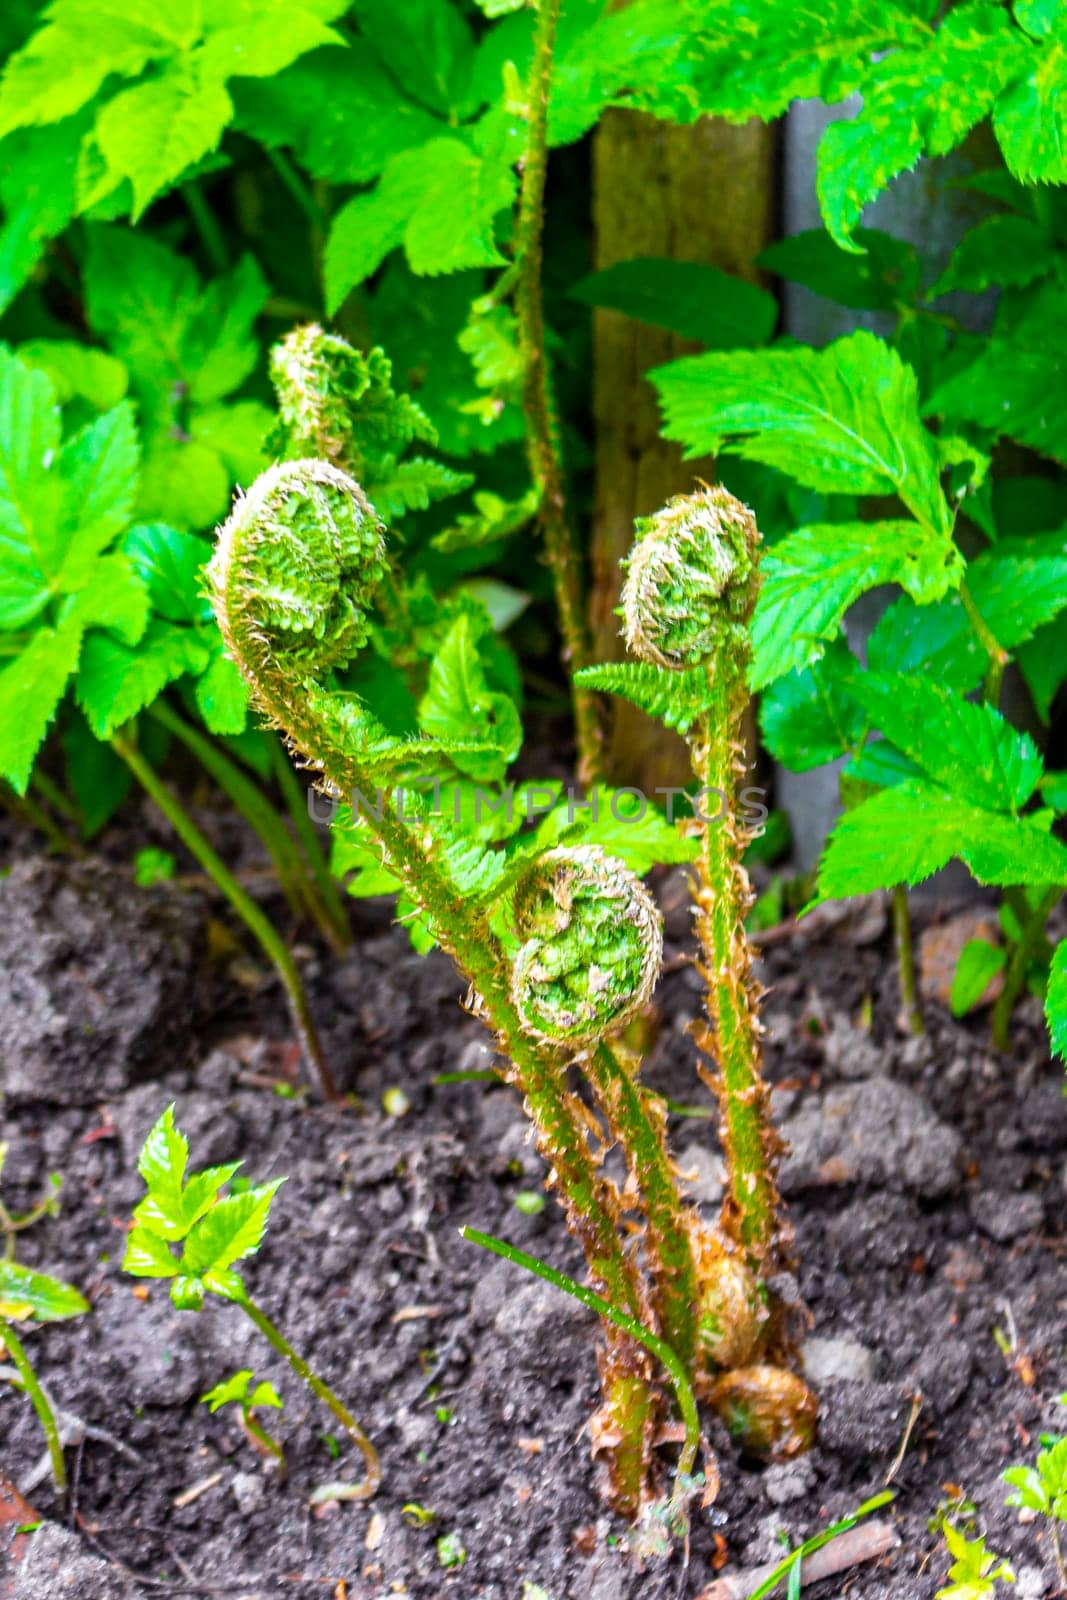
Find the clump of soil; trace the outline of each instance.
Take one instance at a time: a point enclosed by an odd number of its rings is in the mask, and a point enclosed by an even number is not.
[[[90,1104],[57,1105],[49,1093],[5,1103],[0,1135],[10,1146],[4,1193],[13,1208],[29,1206],[52,1170],[64,1173],[62,1212],[23,1237],[22,1258],[76,1281],[94,1305],[91,1317],[28,1335],[33,1356],[58,1405],[88,1427],[70,1453],[74,1494],[66,1517],[40,1471],[42,1438],[24,1398],[0,1384],[0,1463],[42,1514],[72,1525],[76,1548],[55,1527],[13,1580],[18,1600],[56,1593],[78,1550],[80,1594],[224,1593],[234,1600],[265,1596],[490,1600],[640,1600],[699,1595],[724,1568],[757,1566],[854,1507],[892,1476],[900,1546],[881,1561],[808,1590],[817,1600],[926,1600],[945,1577],[946,1556],[927,1524],[954,1484],[965,1491],[992,1546],[1013,1560],[1024,1600],[1057,1593],[1045,1536],[1005,1509],[1000,1473],[1060,1422],[1054,1399],[1067,1384],[1062,1331],[1067,1282],[1062,1223],[1067,1125],[1061,1069],[1049,1063],[1039,1016],[1023,1008],[1010,1057],[991,1051],[983,1018],[964,1027],[933,1007],[924,1039],[901,1037],[888,929],[877,921],[791,933],[765,950],[769,1063],[778,1115],[794,1147],[783,1171],[812,1328],[804,1359],[822,1399],[819,1445],[803,1461],[768,1469],[741,1460],[715,1427],[723,1484],[714,1506],[694,1512],[691,1559],[634,1571],[620,1526],[598,1501],[584,1428],[597,1399],[592,1317],[577,1304],[459,1239],[462,1223],[496,1232],[579,1276],[582,1265],[552,1202],[532,1216],[514,1204],[543,1178],[520,1108],[508,1090],[487,1080],[434,1085],[437,1074],[485,1070],[492,1062],[482,1031],[460,1008],[461,985],[443,957],[418,958],[372,907],[362,907],[358,945],[346,962],[309,963],[313,996],[335,1063],[362,1104],[342,1113],[277,1095],[269,1082],[293,1066],[282,999],[269,983],[249,1006],[161,1044],[148,1082],[131,1075]],[[331,1420],[278,1364],[237,1310],[217,1302],[198,1315],[175,1313],[163,1288],[138,1286],[119,1271],[128,1212],[143,1191],[134,1166],[144,1132],[172,1099],[198,1165],[245,1157],[250,1176],[288,1175],[266,1246],[246,1272],[251,1290],[363,1420],[381,1450],[385,1483],[373,1503],[308,1507],[312,1488],[359,1474],[358,1458],[331,1438]],[[706,1108],[685,1028],[700,1004],[698,984],[672,945],[658,999],[661,1023],[645,1077],[678,1104]],[[289,1481],[280,1486],[223,1413],[212,1418],[197,1397],[242,1365],[279,1386]],[[713,1121],[672,1118],[679,1161],[701,1206],[714,1215],[722,1189]],[[408,1111],[392,1118],[381,1109],[384,1090],[402,1089]],[[446,1534],[463,1562],[443,1567],[437,1541]],[[48,1082],[63,1078],[62,1045],[54,1045]],[[145,983],[165,956],[146,946]]]

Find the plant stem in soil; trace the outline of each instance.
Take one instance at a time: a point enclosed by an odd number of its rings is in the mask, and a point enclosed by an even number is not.
[[[568,517],[558,419],[555,412],[545,344],[542,283],[544,198],[547,169],[548,107],[560,0],[540,0],[535,28],[533,61],[528,86],[527,137],[523,163],[516,236],[517,277],[515,302],[524,367],[522,394],[530,472],[541,497],[539,510],[562,635],[564,660],[570,676],[590,661],[590,644],[580,561]],[[572,690],[580,778],[591,783],[601,775],[604,754],[596,697],[574,685]]]
[[[54,1411],[48,1398],[26,1354],[9,1321],[0,1315],[0,1341],[9,1353],[21,1379],[24,1389],[34,1408],[46,1438],[56,1492],[61,1499],[66,1496],[67,1480],[63,1448]]]
[[[1013,1009],[1025,984],[1030,962],[1043,937],[1047,920],[1063,893],[1062,886],[1052,886],[1045,891],[1037,905],[1021,924],[1020,936],[1006,968],[1002,990],[995,1003],[992,1016],[992,1037],[997,1050],[1007,1050],[1009,1041],[1008,1034]]]
[[[377,1451],[365,1431],[336,1395],[295,1350],[262,1309],[249,1296],[237,1301],[255,1326],[314,1394],[326,1405],[360,1450],[366,1466],[366,1477],[349,1498],[363,1499],[372,1497],[381,1483],[381,1470]]]
[[[896,885],[892,892],[892,915],[902,1009],[902,1013],[911,1033],[918,1036],[925,1032],[924,1022],[918,998],[912,933],[907,892],[905,885]]]
[[[287,753],[280,741],[275,740],[271,746],[276,776],[296,833],[311,872],[317,896],[311,894],[311,885],[304,879],[309,901],[316,901],[316,920],[336,953],[341,954],[352,946],[352,932],[341,895],[323,851],[306,803],[306,795],[295,774]]]
[[[317,1034],[306,993],[290,952],[269,920],[233,876],[177,799],[158,776],[133,743],[119,733],[111,736],[111,745],[170,823],[175,832],[258,942],[277,972],[285,990],[294,1024],[307,1060],[325,1098],[335,1102],[339,1097],[335,1082]]]

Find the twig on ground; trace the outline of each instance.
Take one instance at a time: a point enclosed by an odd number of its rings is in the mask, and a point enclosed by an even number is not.
[[[841,1573],[856,1565],[877,1559],[900,1545],[899,1536],[892,1524],[886,1521],[876,1521],[861,1525],[841,1535],[805,1560],[801,1572],[801,1586],[806,1587]],[[778,1564],[773,1563],[736,1576],[719,1578],[703,1591],[697,1600],[745,1600],[774,1573]]]

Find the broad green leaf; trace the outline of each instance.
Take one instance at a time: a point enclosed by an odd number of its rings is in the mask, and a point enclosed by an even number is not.
[[[133,1211],[134,1222],[167,1241],[178,1241],[184,1238],[200,1218],[208,1212],[215,1203],[219,1192],[234,1176],[241,1165],[241,1161],[205,1169],[193,1175],[183,1187],[176,1201],[169,1192],[162,1200],[151,1190]]]
[[[858,674],[850,690],[872,718],[873,725],[932,780],[958,798],[991,810],[1016,811],[1032,796],[1043,771],[1040,755],[1029,736],[1015,729],[993,706],[969,702],[925,676]]]
[[[595,786],[584,798],[570,798],[557,804],[539,826],[530,850],[538,853],[559,843],[596,845],[641,876],[657,865],[690,861],[699,853],[699,840],[682,833],[659,807],[659,802],[634,790]],[[671,810],[677,820],[691,815],[690,808],[676,788]]]
[[[170,1250],[164,1237],[146,1225],[134,1225],[128,1236],[123,1262],[123,1270],[133,1276],[152,1278],[172,1278],[179,1276],[180,1268],[177,1259]]]
[[[182,352],[191,399],[203,405],[216,401],[233,392],[253,371],[260,351],[252,329],[269,296],[269,288],[255,259],[246,253],[231,271],[208,283],[183,333]]]
[[[0,771],[19,795],[26,792],[37,753],[77,667],[84,626],[74,617],[56,627],[40,627],[20,653],[0,673],[0,730],[4,731],[0,750]]]
[[[132,787],[132,775],[118,756],[91,733],[83,716],[72,706],[60,734],[65,757],[68,786],[79,807],[82,837],[90,841],[110,819]]]
[[[419,725],[426,733],[443,741],[468,741],[477,734],[491,750],[483,754],[457,754],[454,759],[459,770],[474,778],[489,782],[501,778],[522,744],[522,729],[518,711],[510,697],[490,689],[469,616],[463,614],[455,621],[432,662],[427,689],[418,707]]]
[[[275,421],[274,412],[256,400],[240,400],[234,403],[205,405],[195,410],[190,420],[189,429],[192,446],[211,452],[220,462],[233,482],[246,490],[271,462],[266,446],[269,432]]]
[[[549,110],[549,141],[554,147],[581,138],[595,123],[604,109],[618,99],[634,97],[655,103],[677,60],[699,40],[706,27],[701,7],[691,7],[679,0],[633,0],[632,4],[616,8],[586,7],[590,25],[580,26],[581,14],[576,6],[568,6],[578,24],[568,35],[563,29],[554,65]],[[691,95],[686,84],[681,89],[693,112]]]
[[[1006,963],[1006,951],[982,939],[972,939],[966,943],[961,951],[953,977],[950,991],[949,1004],[953,1016],[959,1017],[968,1013],[981,1001],[994,977],[1003,970]]]
[[[1061,408],[1048,403],[1050,394],[1058,393],[1067,376],[1067,289],[1057,281],[1046,281],[1029,290],[1015,290],[1002,296],[991,337],[976,344],[977,358],[941,383],[924,406],[925,413],[955,421],[971,422],[1011,438],[1057,460],[1067,461],[1067,421]]]
[[[214,734],[240,734],[247,724],[248,703],[248,688],[232,661],[219,650],[212,656],[208,665],[196,680],[195,689],[196,702],[206,727]]]
[[[618,312],[639,321],[663,327],[714,350],[757,347],[768,342],[778,321],[778,304],[768,291],[706,263],[654,258],[636,258],[620,262],[581,279],[569,292],[571,297],[588,305]]]
[[[1003,886],[1067,883],[1067,848],[1033,819],[1013,818],[977,807],[926,781],[911,780],[886,789],[842,816],[832,832],[819,869],[818,900],[846,898],[903,883],[913,887],[956,858],[961,858],[980,883]]]
[[[931,298],[956,290],[980,293],[992,287],[1024,286],[1053,271],[1057,260],[1056,246],[1047,229],[1030,218],[1002,213],[986,218],[963,237],[944,272],[930,292]]]
[[[89,1312],[89,1304],[74,1287],[47,1275],[33,1271],[14,1261],[0,1259],[0,1314],[15,1316],[29,1314],[39,1322],[55,1322],[69,1319]]]
[[[90,324],[126,364],[136,384],[154,392],[156,408],[176,384],[190,381],[182,349],[185,331],[199,303],[200,285],[193,265],[146,234],[117,226],[93,225],[89,230],[89,252],[85,276]]]
[[[1067,938],[1058,943],[1053,955],[1046,994],[1045,1009],[1053,1053],[1063,1059],[1067,1059]]]
[[[311,176],[333,183],[366,182],[380,175],[390,157],[423,144],[442,130],[438,118],[398,91],[397,84],[370,49],[358,39],[347,50],[317,50],[270,79],[239,81],[231,89],[237,110],[236,125],[269,147],[288,146]]]
[[[240,9],[226,25],[211,27],[211,12],[206,13],[209,25],[204,43],[197,55],[195,64],[203,80],[220,82],[236,77],[270,78],[281,72],[299,57],[322,47],[344,45],[344,38],[309,7],[287,0],[276,0],[276,4]],[[336,15],[344,11],[344,5],[330,7]]]
[[[204,622],[210,619],[211,607],[205,591],[203,569],[211,554],[211,544],[195,535],[160,524],[139,524],[129,530],[123,543],[123,551],[146,585],[154,613],[173,622]]]
[[[21,128],[0,142],[0,193],[5,219],[0,230],[0,312],[5,311],[29,279],[43,255],[46,242],[61,233],[74,216],[77,204],[76,179],[79,151],[92,114],[83,111],[52,126]]]
[[[906,596],[902,596],[889,605],[876,625],[868,641],[868,664],[872,671],[882,673],[928,673],[934,681],[961,694],[968,694],[978,686],[987,670],[988,659],[977,639],[961,600],[954,594],[937,603],[919,606]]]
[[[457,138],[439,138],[391,158],[376,189],[351,199],[333,219],[324,260],[327,308],[333,314],[350,290],[375,271],[390,251],[403,243],[412,270],[418,274],[434,274],[503,263],[493,235],[494,218],[511,204],[515,185],[510,166],[493,166]]]
[[[917,602],[926,603],[942,598],[963,576],[963,561],[950,538],[914,522],[892,521],[876,523],[823,524],[800,529],[773,547],[763,561],[763,583],[753,621],[754,660],[751,675],[752,688],[760,688],[787,671],[801,669],[822,655],[826,643],[836,637],[847,609],[862,593],[883,583],[898,582]]]
[[[119,93],[97,115],[95,132],[97,143],[111,173],[131,181],[134,199],[131,218],[136,222],[154,198],[177,182],[184,172],[217,147],[233,112],[232,101],[220,82],[206,75],[198,65],[177,61],[158,77],[149,79]]]
[[[85,585],[96,559],[130,522],[138,490],[139,446],[131,403],[125,400],[65,442],[59,457],[58,468],[62,483],[64,514],[61,528],[62,558],[55,575],[54,588],[62,593],[74,593]]]
[[[226,517],[231,501],[231,478],[220,455],[194,438],[175,438],[172,429],[161,428],[145,436],[139,507],[140,515],[151,520],[165,521],[191,529],[209,528]]]
[[[797,283],[838,304],[856,310],[893,310],[901,306],[912,306],[918,294],[920,265],[918,253],[912,245],[880,230],[857,228],[854,237],[864,254],[844,250],[826,229],[805,230],[771,244],[757,259],[757,265],[789,281]]]
[[[575,674],[575,682],[583,688],[623,697],[670,728],[684,734],[715,700],[705,672],[698,669],[682,672],[669,671],[649,664],[630,662],[584,668]]]
[[[1053,701],[1062,684],[1067,680],[1067,630],[1058,622],[1038,630],[1034,637],[1018,649],[1017,662],[1032,696],[1039,716],[1045,724],[1050,721]]]
[[[173,1103],[166,1108],[148,1134],[138,1159],[137,1169],[148,1189],[166,1216],[177,1219],[181,1214],[181,1198],[188,1157],[188,1140],[175,1124]]]
[[[260,1381],[252,1392],[248,1401],[249,1408],[254,1409],[266,1407],[280,1410],[284,1409],[284,1404],[275,1387],[268,1381]]]
[[[1064,134],[1067,121],[1067,86],[1065,82],[1063,25],[1061,20],[1058,30],[1042,49],[1032,52],[1025,75],[997,100],[993,117],[994,128],[1008,167],[1015,177],[1026,183],[1061,183],[1067,179],[1067,139]]]
[[[149,599],[141,578],[122,553],[112,553],[100,557],[91,568],[84,585],[77,594],[64,600],[59,613],[59,624],[77,623],[86,628],[99,627],[115,634],[127,645],[136,645],[145,631],[149,613]]]
[[[9,352],[0,347],[0,627],[17,628],[29,622],[46,606],[50,593],[50,579],[58,567],[57,534],[60,492],[58,477],[49,470],[59,452],[61,421],[54,388],[46,373],[26,367]]]
[[[196,1223],[186,1239],[181,1264],[186,1274],[204,1277],[223,1273],[236,1262],[257,1252],[264,1236],[274,1195],[286,1180],[281,1178],[224,1198]]]
[[[147,6],[118,7],[82,5],[76,0],[60,0],[49,8],[49,20],[6,65],[0,89],[0,136],[20,126],[58,122],[90,102],[109,76],[134,76],[154,57],[170,54],[170,47],[150,24]]]
[[[409,0],[400,8],[390,0],[355,0],[354,13],[361,31],[407,97],[448,118],[464,97],[472,65],[473,39],[459,8],[445,0]]]
[[[86,641],[76,684],[77,699],[97,737],[105,738],[155,700],[166,685],[187,673],[198,674],[208,663],[210,647],[190,630],[159,620],[151,620],[139,644],[133,649],[104,634],[94,634]]]
[[[916,375],[887,344],[861,331],[818,351],[807,349],[715,353],[683,358],[650,374],[663,402],[667,436],[685,443],[689,455],[719,454],[724,448],[787,473],[805,486],[825,493],[896,494],[922,523],[947,538],[953,519],[938,481],[938,461],[934,441],[920,423]]]
[[[775,759],[794,772],[807,771],[852,751],[864,730],[867,719],[849,689],[859,665],[842,639],[829,644],[823,657],[802,671],[786,672],[766,689],[759,701],[759,720],[764,742]]]
[[[76,396],[85,399],[99,411],[109,411],[125,398],[128,385],[128,375],[122,362],[105,352],[74,341],[44,338],[20,342],[17,356],[23,364],[43,370],[52,380],[59,404],[65,404]]]

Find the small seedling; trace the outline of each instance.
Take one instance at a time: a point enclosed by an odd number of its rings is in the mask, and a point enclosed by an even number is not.
[[[370,1498],[381,1482],[378,1455],[363,1429],[334,1393],[297,1352],[249,1294],[234,1264],[258,1252],[265,1233],[272,1201],[284,1178],[223,1194],[240,1167],[240,1162],[208,1168],[186,1178],[188,1141],[175,1124],[173,1104],[166,1109],[146,1139],[137,1166],[149,1192],[135,1209],[123,1267],[132,1276],[170,1280],[170,1296],[178,1310],[200,1311],[209,1292],[240,1307],[275,1350],[333,1414],[361,1451],[367,1469],[364,1481],[350,1490],[348,1498]],[[180,1258],[173,1253],[177,1244],[182,1246]]]
[[[462,1567],[467,1559],[467,1552],[458,1534],[451,1532],[440,1536],[436,1542],[436,1547],[439,1564],[444,1568],[451,1569]]]
[[[1014,1583],[1014,1574],[1009,1564],[987,1549],[983,1536],[970,1538],[947,1517],[941,1524],[949,1554],[954,1558],[948,1573],[949,1582],[936,1592],[936,1600],[984,1600],[996,1594],[997,1581]]]
[[[134,882],[141,887],[151,887],[161,883],[173,880],[176,872],[176,859],[172,853],[158,848],[150,847],[137,852],[134,858]]]
[[[201,1397],[202,1403],[207,1404],[211,1413],[215,1413],[225,1405],[237,1405],[240,1416],[240,1425],[253,1446],[276,1462],[280,1477],[284,1478],[286,1467],[282,1444],[268,1432],[254,1414],[257,1409],[268,1408],[283,1410],[283,1402],[272,1384],[263,1380],[255,1384],[252,1369],[242,1369],[229,1379],[217,1385]]]
[[[1014,1491],[1006,1498],[1006,1504],[1041,1515],[1048,1521],[1057,1570],[1062,1587],[1067,1590],[1067,1569],[1060,1541],[1059,1525],[1067,1522],[1067,1438],[1046,1438],[1033,1467],[1015,1466],[1004,1473],[1003,1479]]]
[[[0,1199],[0,1231],[3,1235],[3,1254],[5,1259],[12,1260],[15,1254],[15,1235],[33,1226],[46,1215],[55,1215],[58,1209],[58,1193],[62,1186],[62,1176],[54,1172],[49,1178],[51,1192],[24,1214],[16,1215]],[[2,1176],[8,1148],[6,1143],[0,1141],[0,1176]]]
[[[436,1514],[432,1509],[423,1506],[415,1502],[408,1502],[402,1508],[401,1513],[406,1522],[415,1527],[425,1527],[429,1525],[435,1520]]]
[[[28,1269],[11,1260],[0,1260],[0,1344],[10,1356],[17,1374],[17,1384],[30,1398],[46,1438],[56,1492],[62,1499],[67,1485],[63,1448],[54,1409],[13,1327],[13,1322],[36,1321],[42,1323],[70,1320],[89,1311],[89,1304],[75,1288],[55,1278]]]
[[[532,1216],[540,1214],[545,1208],[546,1200],[543,1192],[523,1190],[516,1193],[513,1203],[516,1210],[526,1216]]]

